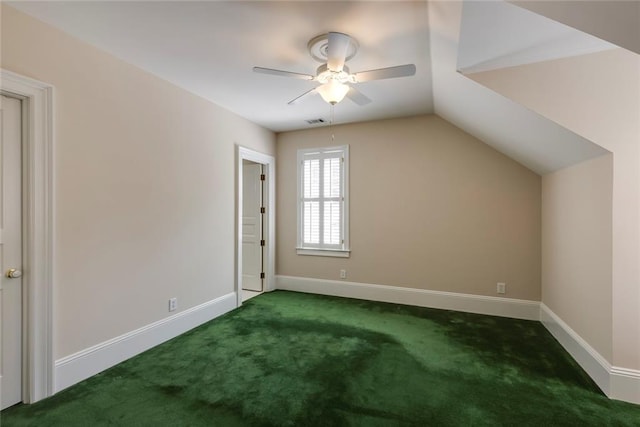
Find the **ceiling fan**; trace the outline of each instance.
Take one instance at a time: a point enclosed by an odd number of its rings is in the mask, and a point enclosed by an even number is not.
[[[352,37],[346,34],[337,32],[331,32],[312,38],[308,44],[308,49],[312,58],[322,63],[318,68],[315,76],[306,74],[259,67],[254,67],[253,72],[313,81],[321,84],[288,102],[289,105],[297,104],[311,95],[320,94],[325,101],[334,105],[347,97],[360,106],[368,104],[372,101],[366,96],[349,84],[353,84],[375,80],[411,76],[415,74],[416,68],[414,64],[409,64],[359,72],[352,74],[344,63],[354,57],[359,47],[357,41]]]

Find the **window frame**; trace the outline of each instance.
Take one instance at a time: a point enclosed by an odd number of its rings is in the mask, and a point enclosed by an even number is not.
[[[297,211],[297,243],[296,250],[298,255],[324,256],[335,257],[350,257],[349,228],[349,145],[337,146],[323,147],[304,149],[299,149],[297,153],[297,191],[296,195]],[[343,207],[341,228],[342,244],[330,247],[323,246],[322,244],[314,245],[304,244],[303,239],[304,228],[303,217],[304,200],[303,195],[303,165],[305,160],[316,158],[321,159],[334,158],[339,157],[343,159],[342,164],[341,184],[342,194],[342,209]],[[319,198],[320,206],[325,198],[322,193]],[[319,177],[322,183],[324,180],[324,174]],[[317,156],[310,157],[310,155],[317,153]],[[338,155],[330,155],[338,152]],[[321,234],[320,239],[324,238]]]

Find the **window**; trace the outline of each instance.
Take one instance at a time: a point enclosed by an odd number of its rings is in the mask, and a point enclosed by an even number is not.
[[[348,222],[348,146],[343,146],[298,150],[298,236],[297,253],[301,255],[311,255],[349,257]]]

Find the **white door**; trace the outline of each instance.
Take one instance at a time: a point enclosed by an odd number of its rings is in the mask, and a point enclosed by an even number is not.
[[[22,401],[22,282],[21,278],[22,246],[21,203],[21,101],[17,99],[1,96],[0,103],[0,124],[1,128],[0,153],[0,190],[0,314],[0,390],[1,410]]]
[[[261,245],[262,235],[262,215],[260,211],[262,204],[262,182],[260,178],[262,173],[262,165],[253,162],[243,161],[243,182],[242,231],[242,289],[247,290],[262,292],[262,279],[261,279],[263,255],[263,246]]]

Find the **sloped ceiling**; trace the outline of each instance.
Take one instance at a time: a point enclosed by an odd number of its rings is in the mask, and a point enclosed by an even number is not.
[[[535,62],[524,61],[504,67],[499,66],[479,72],[463,71],[465,76],[490,89],[550,119],[619,155],[621,145],[640,146],[640,55],[630,50],[613,46],[605,49],[577,55],[564,55],[560,58],[549,57]],[[509,31],[496,31],[494,35],[499,40],[509,39]],[[485,24],[496,29],[500,27],[489,17]],[[483,63],[496,64],[495,60]],[[516,59],[524,59],[519,54]]]
[[[640,2],[636,0],[555,0],[551,1],[529,0],[509,0],[509,2],[536,13],[600,38],[632,52],[640,55]]]
[[[460,34],[466,34],[461,29],[463,9],[469,6],[474,10],[465,18],[472,23],[474,18],[481,19],[485,12],[483,5],[491,8],[494,18],[500,22],[500,16],[509,17],[517,6],[502,2],[445,2],[430,2],[429,11],[433,75],[434,107],[437,114],[538,173],[543,174],[563,168],[606,153],[603,148],[493,91],[456,72],[458,65]],[[527,33],[518,42],[511,40],[510,53],[515,56],[529,48],[531,36]],[[484,53],[474,56],[478,61],[486,55],[490,57],[497,48],[493,45],[485,45]],[[467,37],[476,37],[473,33],[466,31]],[[518,28],[518,23],[510,23],[514,28]],[[548,19],[535,15],[544,22]],[[518,31],[511,36],[517,39]],[[474,17],[473,11],[482,15]],[[502,59],[510,60],[507,54]]]
[[[96,2],[8,2],[14,7],[114,55],[276,132],[308,128],[307,119],[329,119],[329,106],[317,96],[297,106],[288,106],[287,102],[314,86],[311,82],[252,73],[252,66],[259,66],[313,74],[318,64],[308,54],[306,46],[310,38],[331,31],[345,32],[356,38],[360,45],[359,53],[347,63],[352,72],[415,63],[418,71],[414,77],[360,83],[358,88],[374,102],[361,108],[347,99],[335,107],[335,124],[434,113],[439,115],[538,173],[543,174],[603,154],[604,149],[458,73],[458,59],[463,3],[455,1],[322,2],[304,1],[295,2],[265,1],[196,2],[180,1]],[[565,36],[570,39],[563,52],[584,48],[584,33],[565,27]],[[531,38],[516,36],[509,47],[512,56],[531,48]],[[500,1],[474,3],[503,7],[507,14],[520,7]],[[591,37],[590,49],[598,49],[607,44]],[[540,26],[541,36],[551,21],[536,14],[545,24]],[[536,49],[536,56],[545,57],[545,48],[543,44]],[[473,54],[484,47],[471,48]]]
[[[462,11],[461,24],[458,48],[458,70],[465,74],[538,62],[586,54],[617,48],[618,46],[555,21],[545,18],[528,10],[502,2],[484,2],[465,2]]]

